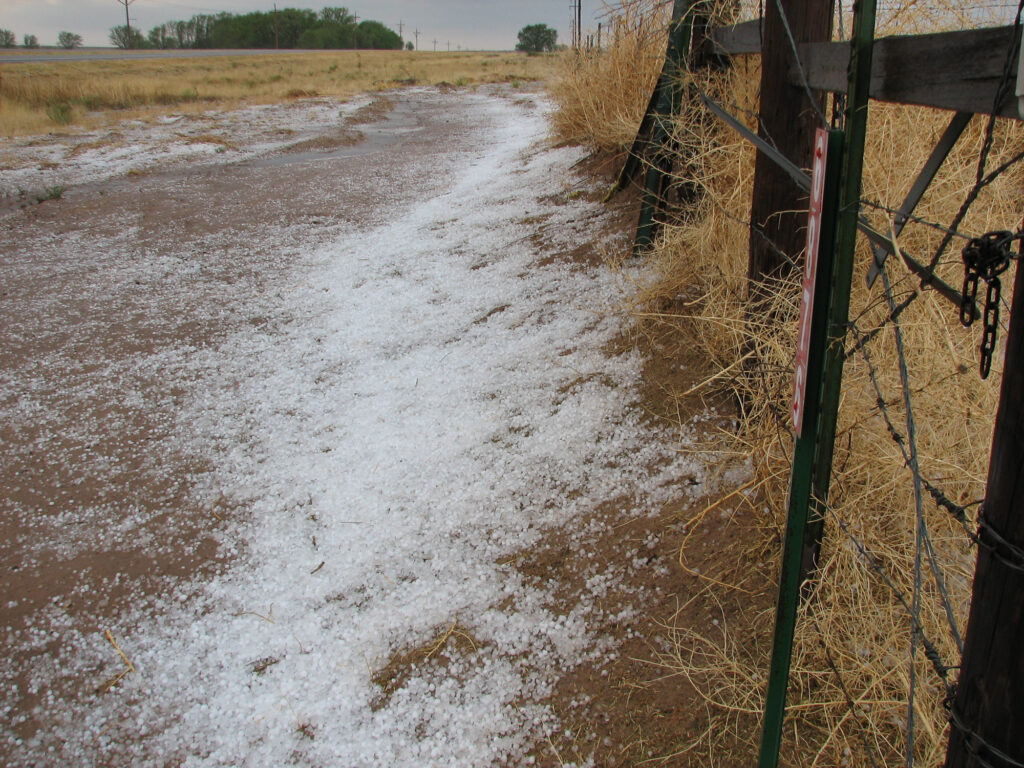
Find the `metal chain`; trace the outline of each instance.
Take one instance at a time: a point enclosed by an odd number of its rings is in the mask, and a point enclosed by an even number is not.
[[[971,239],[962,252],[965,273],[960,310],[960,321],[966,327],[970,327],[977,319],[976,300],[980,282],[985,281],[986,293],[983,315],[983,335],[980,347],[980,374],[982,379],[986,379],[990,371],[997,340],[1001,294],[1001,282],[999,277],[1020,254],[1013,252],[1011,248],[1014,242],[1024,240],[1024,231],[1015,234],[1007,230],[988,232],[983,236]]]
[[[1011,82],[1015,57],[1020,47],[1022,15],[1024,11],[1024,0],[1019,0],[1015,18],[1012,42],[1007,51],[1002,73],[986,128],[977,167],[975,184],[969,192],[949,228],[950,232],[958,231],[960,225],[979,194],[982,188],[993,182],[998,176],[1013,164],[1024,158],[1024,153],[1019,153],[994,171],[986,175],[986,165],[994,142],[994,129],[998,113],[1006,96],[1011,92]],[[942,239],[929,265],[929,269],[933,274],[953,235],[948,233]]]

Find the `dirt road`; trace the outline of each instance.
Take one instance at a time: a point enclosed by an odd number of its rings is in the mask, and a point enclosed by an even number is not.
[[[509,564],[587,509],[637,514],[675,478],[700,474],[655,440],[627,406],[636,399],[639,362],[633,354],[604,352],[621,327],[609,308],[622,296],[618,278],[603,267],[553,262],[552,257],[602,237],[601,214],[572,175],[574,150],[544,150],[543,99],[509,90],[453,93],[421,88],[352,107],[292,105],[260,128],[221,115],[216,134],[186,117],[163,132],[143,126],[95,136],[37,141],[55,160],[12,169],[17,184],[71,179],[61,197],[34,204],[30,193],[9,194],[0,219],[0,434],[2,611],[9,654],[3,661],[3,753],[6,764],[131,763],[405,765],[517,763],[558,719],[542,702],[566,668],[611,650],[591,628],[603,611],[591,593],[570,610]],[[587,587],[618,578],[587,559]],[[123,149],[127,171],[107,173]],[[182,155],[198,143],[217,151]]]

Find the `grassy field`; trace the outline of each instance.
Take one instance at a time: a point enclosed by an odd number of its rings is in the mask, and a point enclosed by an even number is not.
[[[179,59],[154,59],[4,64],[0,68],[0,136],[43,134],[69,125],[87,125],[164,111],[200,110],[216,106],[278,102],[286,99],[319,96],[346,98],[361,93],[407,85],[448,83],[457,86],[496,82],[530,81],[548,78],[556,60],[551,56],[529,56],[508,52],[321,51],[316,52]]]

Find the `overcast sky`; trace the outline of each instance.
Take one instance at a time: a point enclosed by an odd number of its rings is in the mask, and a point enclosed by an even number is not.
[[[397,31],[403,21],[403,38],[413,40],[415,30],[420,30],[419,45],[421,50],[431,50],[436,37],[438,50],[445,50],[450,41],[452,51],[459,47],[477,49],[513,49],[516,43],[518,30],[527,24],[542,23],[558,29],[559,42],[568,42],[570,35],[571,0],[378,0],[293,2],[278,0],[278,7],[312,8],[343,5],[363,19],[377,20]],[[20,45],[25,34],[35,34],[42,45],[55,45],[58,32],[65,30],[82,35],[86,46],[109,46],[109,28],[125,22],[124,5],[118,0],[0,0],[0,27],[14,32]],[[274,0],[133,0],[129,8],[132,22],[144,32],[166,21],[187,19],[196,14],[224,11],[236,13],[273,9]],[[596,26],[602,7],[600,0],[583,0],[584,26]]]

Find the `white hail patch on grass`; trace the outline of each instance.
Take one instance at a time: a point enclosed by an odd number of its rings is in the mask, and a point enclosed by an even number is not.
[[[235,161],[263,154],[343,125],[345,118],[371,102],[362,97],[346,103],[325,99],[269,105],[259,105],[231,111],[216,110],[188,115],[174,115],[147,122],[139,120],[123,122],[114,127],[88,130],[72,129],[46,137],[0,138],[0,153],[4,167],[0,167],[0,198],[17,196],[21,191],[30,196],[51,187],[87,184],[133,173],[139,173],[183,162],[221,162],[226,158]],[[210,137],[222,138],[227,144],[201,140]]]

